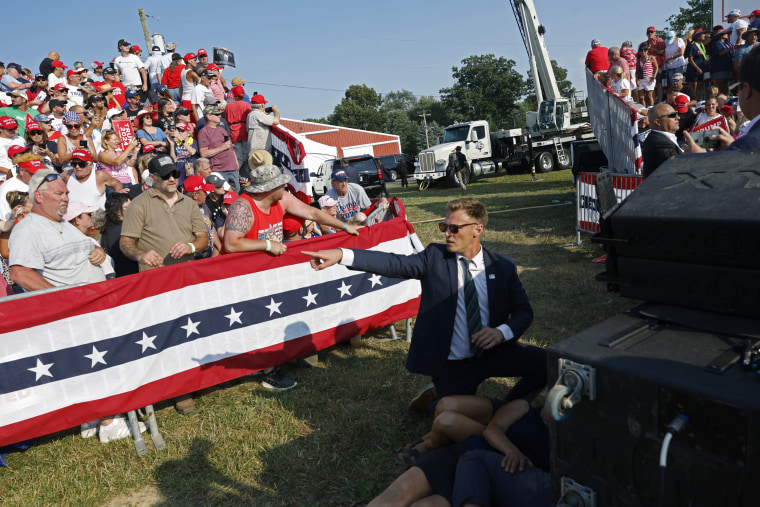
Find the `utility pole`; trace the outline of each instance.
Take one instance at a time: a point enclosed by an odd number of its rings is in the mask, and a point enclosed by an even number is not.
[[[146,19],[144,11],[142,8],[138,8],[138,12],[143,29],[145,39],[146,43],[146,53],[149,54],[152,46],[152,42],[150,37]]]
[[[417,116],[419,116],[423,117],[424,129],[425,131],[427,148],[430,148],[428,134],[428,130],[426,122],[426,117],[432,115],[429,113],[425,113],[424,109],[421,114]]]

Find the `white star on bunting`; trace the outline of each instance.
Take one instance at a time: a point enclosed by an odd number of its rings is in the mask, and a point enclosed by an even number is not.
[[[270,318],[276,311],[276,313],[281,314],[279,308],[282,304],[282,302],[276,303],[273,298],[270,298],[270,305],[264,306],[270,310]]]
[[[352,287],[351,285],[347,285],[345,284],[345,280],[342,280],[342,285],[338,289],[341,293],[341,298],[346,295],[351,296],[350,289]]]
[[[242,311],[238,312],[234,311],[234,307],[230,307],[230,314],[224,316],[230,320],[229,324],[231,328],[234,323],[242,324],[242,322],[240,318],[243,312]]]
[[[186,338],[189,338],[193,333],[198,334],[200,334],[197,328],[200,323],[200,321],[196,322],[193,322],[188,316],[188,324],[184,326],[181,326],[181,328],[185,329],[187,334],[186,333]]]
[[[306,305],[307,309],[311,304],[317,305],[316,300],[317,293],[312,294],[310,290],[309,288],[307,296],[305,296],[301,297],[306,300]]]
[[[372,284],[373,289],[375,285],[383,285],[380,280],[381,276],[382,275],[377,274],[373,274],[370,278],[370,281]]]
[[[35,381],[37,381],[43,376],[48,376],[52,378],[53,376],[49,371],[52,366],[55,363],[43,364],[39,358],[37,358],[37,365],[33,368],[29,368],[28,371],[33,371],[36,375]]]
[[[98,351],[97,349],[93,344],[93,350],[91,354],[83,356],[91,360],[91,368],[98,364],[98,363],[107,364],[103,358],[107,351]]]
[[[141,340],[134,343],[141,345],[142,349],[142,354],[149,348],[157,349],[153,342],[157,337],[157,335],[153,336],[149,336],[144,332]]]

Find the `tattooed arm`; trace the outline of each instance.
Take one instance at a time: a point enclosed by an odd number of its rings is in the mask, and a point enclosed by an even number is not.
[[[159,267],[163,265],[163,258],[158,253],[153,250],[146,252],[139,249],[136,245],[136,238],[121,235],[119,244],[120,248],[125,256],[140,263],[153,267]]]
[[[239,198],[234,201],[230,208],[225,222],[224,239],[224,250],[229,253],[251,251],[267,251],[267,241],[254,239],[245,238],[245,236],[254,226],[254,218],[250,205],[245,199]],[[269,253],[273,255],[280,255],[287,250],[286,246],[275,240],[269,240],[270,248]]]

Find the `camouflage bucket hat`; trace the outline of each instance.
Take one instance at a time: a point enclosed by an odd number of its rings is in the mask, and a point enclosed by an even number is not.
[[[285,184],[290,180],[289,176],[283,174],[279,167],[269,164],[265,164],[253,169],[250,176],[251,185],[245,188],[245,191],[251,193],[263,193],[277,188]]]

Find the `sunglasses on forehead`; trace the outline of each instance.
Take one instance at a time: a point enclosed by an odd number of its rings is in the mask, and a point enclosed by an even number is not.
[[[40,183],[35,189],[35,191],[39,190],[42,185],[46,183],[54,181],[57,179],[62,179],[60,175],[57,173],[51,173],[44,177],[42,181]]]

